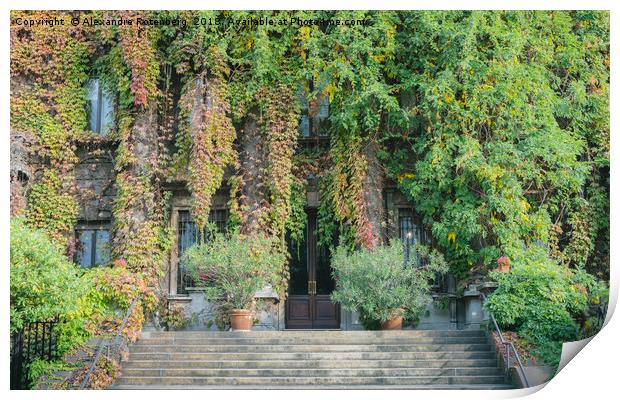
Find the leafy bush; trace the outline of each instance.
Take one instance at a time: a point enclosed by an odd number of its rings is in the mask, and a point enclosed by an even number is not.
[[[286,260],[284,255],[278,249],[277,239],[263,237],[258,235],[249,237],[236,233],[227,236],[222,234],[214,234],[207,243],[194,245],[185,252],[182,261],[187,267],[189,273],[195,280],[204,284],[207,297],[212,302],[220,303],[227,308],[246,309],[253,309],[255,292],[270,284],[276,286],[282,278],[282,268]]]
[[[47,361],[39,359],[34,359],[30,364],[28,368],[28,379],[31,383],[32,387],[36,388],[36,384],[43,380],[47,376],[51,375],[57,371],[66,370],[68,366],[62,361]]]
[[[574,319],[587,310],[589,303],[600,301],[605,292],[604,285],[583,270],[572,270],[565,266],[557,263],[547,256],[546,248],[532,246],[515,256],[511,270],[507,273],[492,272],[490,276],[498,282],[498,288],[488,299],[486,306],[494,315],[502,328],[516,331],[519,336],[535,346],[534,354],[545,363],[557,365],[561,354],[562,342],[577,340],[579,336],[579,327]]]
[[[28,227],[22,219],[12,219],[11,223],[10,252],[10,328],[12,333],[18,330],[28,323],[36,321],[44,321],[56,317],[63,316],[75,311],[79,308],[79,300],[84,294],[86,289],[82,283],[78,267],[71,263],[63,253],[62,247],[53,241],[42,231]]]
[[[373,251],[362,249],[349,253],[342,245],[337,248],[332,259],[333,276],[336,282],[336,288],[331,297],[333,301],[341,304],[347,311],[359,311],[363,320],[384,322],[402,313],[406,319],[415,320],[419,317],[431,300],[428,294],[430,281],[435,278],[436,274],[446,272],[448,268],[443,256],[434,249],[431,253],[424,246],[415,246],[408,264],[404,264],[404,247],[399,241],[393,241],[390,245],[376,247]],[[421,260],[428,260],[427,264]]]
[[[168,330],[181,330],[187,327],[195,321],[194,315],[188,316],[183,306],[179,304],[170,303],[167,299],[162,299],[159,305],[159,325]]]
[[[58,333],[57,347],[60,355],[87,342],[93,335],[116,332],[126,311],[136,297],[142,296],[142,300],[137,304],[122,333],[131,341],[136,340],[141,330],[145,312],[153,311],[157,302],[157,297],[146,285],[146,280],[141,273],[133,273],[126,269],[122,261],[116,260],[111,268],[85,269],[79,281],[84,294],[77,301],[76,308],[65,314],[57,327]]]

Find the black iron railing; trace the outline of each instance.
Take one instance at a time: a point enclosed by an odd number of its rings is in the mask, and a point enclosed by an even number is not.
[[[82,390],[86,388],[101,356],[105,350],[108,357],[112,356],[116,358],[120,361],[121,356],[121,352],[124,342],[122,339],[122,333],[137,303],[141,300],[141,296],[133,300],[126,312],[123,320],[118,330],[112,340],[106,340],[107,338],[103,337],[98,341],[97,348],[93,361],[86,375],[78,390]]]
[[[11,336],[10,386],[11,390],[28,389],[32,383],[29,378],[29,368],[33,361],[37,360],[52,361],[58,359],[59,355],[57,351],[57,341],[58,335],[57,331],[58,319],[51,319],[53,320],[35,322],[28,324],[22,329]]]
[[[525,387],[530,387],[528,379],[524,366],[513,342],[505,340],[505,339],[497,322],[496,319],[491,311],[487,310],[487,312],[500,341],[500,343],[504,348],[504,368],[507,375],[509,369],[514,365],[513,360],[514,359],[523,377]],[[484,304],[486,301],[486,297],[484,293],[480,293],[481,298]]]

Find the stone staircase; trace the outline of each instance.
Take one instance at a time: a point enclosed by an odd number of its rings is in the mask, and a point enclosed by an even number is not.
[[[129,359],[122,364],[121,376],[112,387],[118,389],[235,389],[288,389],[301,388],[326,389],[509,389],[495,351],[483,331],[442,331],[406,330],[402,331],[288,331],[216,332],[143,332],[141,339],[129,348]]]

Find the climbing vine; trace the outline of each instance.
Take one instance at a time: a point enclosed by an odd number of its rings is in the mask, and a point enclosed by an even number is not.
[[[118,88],[126,93],[120,95],[126,99],[132,97],[134,102],[123,104],[123,126],[119,128],[120,140],[116,156],[116,167],[117,173],[116,184],[118,192],[114,204],[114,221],[113,256],[126,261],[128,269],[142,273],[152,286],[162,274],[166,252],[171,242],[164,218],[167,207],[165,196],[159,185],[161,166],[156,101],[160,92],[156,82],[159,76],[159,65],[156,52],[157,30],[142,26],[121,27],[118,31],[122,59],[127,68],[111,72],[114,76],[109,79],[123,85]],[[138,16],[147,17],[148,13],[130,12],[122,15],[128,19]],[[130,75],[118,76],[118,72]]]
[[[284,241],[285,228],[286,222],[291,211],[291,192],[293,160],[298,134],[297,127],[299,116],[296,98],[291,88],[284,85],[278,85],[265,93],[266,105],[263,114],[264,121],[261,121],[265,129],[267,158],[266,180],[270,203],[270,211],[264,214],[269,218],[266,222],[274,236],[279,237]]]
[[[162,183],[186,168],[194,202],[193,213],[199,225],[205,224],[213,196],[227,180],[235,224],[253,223],[249,216],[257,214],[261,230],[283,238],[284,231],[300,232],[303,221],[300,203],[290,193],[302,193],[306,182],[293,176],[299,112],[298,91],[309,87],[308,118],[314,118],[324,97],[330,102],[328,168],[318,175],[322,192],[319,214],[321,243],[334,242],[336,231],[349,246],[371,246],[378,236],[368,193],[369,177],[385,174],[407,195],[432,232],[433,238],[462,273],[477,265],[491,266],[497,257],[536,242],[551,242],[557,260],[575,267],[585,266],[605,277],[609,249],[608,197],[609,189],[609,15],[601,12],[478,12],[258,11],[93,11],[78,16],[138,18],[216,18],[233,22],[250,18],[372,20],[368,26],[325,25],[193,25],[189,27],[129,25],[90,28],[68,25],[47,29],[11,24],[11,129],[32,132],[34,140],[29,149],[37,167],[26,191],[28,221],[66,241],[78,216],[73,168],[77,162],[76,145],[87,136],[85,85],[90,74],[99,76],[116,94],[117,121],[110,139],[118,142],[115,155],[119,197],[114,209],[119,256],[131,254],[120,238],[142,229],[154,246],[163,235],[163,219],[129,197],[143,197],[150,208],[163,203]],[[260,134],[254,152],[240,152],[240,132],[255,123]],[[47,11],[14,11],[12,18],[46,19],[60,14]],[[266,174],[243,174],[246,159],[252,159]],[[380,164],[368,157],[368,143],[374,143]],[[249,199],[245,188],[261,188],[261,196]],[[184,86],[182,94],[167,89]]]
[[[352,249],[358,246],[372,247],[366,216],[364,197],[364,179],[366,172],[366,164],[365,159],[361,152],[362,141],[360,137],[340,136],[342,137],[334,137],[330,149],[330,154],[333,165],[324,179],[322,188],[324,195],[321,200],[320,223],[321,240],[324,245],[331,246],[335,239],[336,230],[339,230],[339,241]]]
[[[224,80],[227,73],[225,65],[220,61],[216,65],[211,73],[199,77],[188,83],[189,87],[181,100],[184,113],[190,119],[189,128],[191,132],[192,144],[189,162],[189,172],[188,185],[193,197],[192,212],[198,227],[202,230],[208,220],[212,197],[221,185],[226,167],[236,165],[236,153],[233,146],[236,133],[229,116],[230,108],[227,97],[226,85]]]
[[[78,206],[75,197],[75,180],[73,169],[77,161],[74,142],[86,128],[86,105],[84,85],[88,76],[88,60],[94,49],[92,42],[82,27],[65,26],[54,29],[39,29],[35,27],[11,24],[11,130],[22,131],[33,135],[34,139],[28,148],[28,155],[38,167],[34,172],[32,190],[28,191],[26,216],[29,223],[48,232],[66,245],[71,237],[77,216]],[[11,18],[44,19],[55,16],[55,12],[45,11],[14,11]]]
[[[156,58],[156,50],[154,44],[157,40],[157,35],[159,31],[156,29],[149,29],[136,23],[129,25],[121,25],[119,29],[120,46],[122,50],[123,58],[131,71],[131,84],[130,89],[134,99],[134,106],[145,106],[157,96],[158,92],[157,83],[160,72],[159,64]],[[150,13],[143,11],[126,11],[121,14],[123,18],[134,21],[138,18],[145,20],[149,19]]]
[[[608,81],[606,38],[583,33],[585,27],[597,26],[605,30],[606,14],[542,12],[470,12],[426,13],[406,14],[404,25],[418,27],[415,36],[403,31],[395,36],[404,50],[389,69],[406,68],[398,73],[399,89],[416,100],[406,107],[405,141],[393,134],[395,152],[389,163],[400,189],[411,197],[417,210],[431,226],[434,239],[445,251],[458,274],[465,274],[472,266],[491,266],[500,255],[518,254],[522,246],[548,242],[550,234],[565,233],[566,237],[552,240],[559,251],[570,242],[563,257],[573,265],[581,265],[593,248],[589,238],[594,235],[597,217],[589,212],[590,206],[578,199],[590,173],[596,176],[601,173],[589,160],[595,154],[605,154],[604,146],[586,145],[587,141],[604,142],[608,129],[602,115],[608,112],[605,97]],[[543,35],[518,28],[527,25]],[[582,112],[586,103],[591,107],[587,117]],[[443,29],[447,25],[454,26],[453,30]],[[599,166],[605,166],[604,155]]]

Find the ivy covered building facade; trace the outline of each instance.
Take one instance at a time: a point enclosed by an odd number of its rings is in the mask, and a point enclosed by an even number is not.
[[[265,300],[257,316],[256,329],[363,329],[359,316],[342,310],[329,299],[334,286],[330,265],[330,249],[337,245],[337,236],[332,244],[319,242],[319,208],[323,194],[319,184],[320,162],[316,161],[308,166],[312,172],[297,177],[300,190],[291,194],[303,215],[303,228],[297,240],[286,234],[287,251],[290,256],[288,290],[285,296],[268,288],[257,295]],[[75,188],[78,199],[74,233],[68,235],[74,262],[84,268],[104,267],[112,262],[115,207],[119,195],[116,182],[115,160],[119,145],[110,132],[116,124],[116,97],[104,89],[100,79],[93,76],[85,86],[88,127],[95,141],[76,145]],[[235,228],[231,215],[231,182],[236,171],[230,167],[223,172],[222,184],[212,195],[207,220],[210,225],[200,228],[193,214],[194,200],[188,183],[187,170],[180,171],[177,178],[162,183],[161,188],[167,195],[166,204],[159,207],[167,207],[162,224],[166,231],[168,242],[157,281],[159,293],[167,298],[171,308],[181,309],[188,322],[187,329],[219,329],[214,322],[215,313],[204,299],[203,289],[187,273],[181,259],[185,250],[195,244],[208,240],[208,228],[222,232]],[[379,207],[381,240],[398,239],[412,246],[417,242],[427,244],[431,241],[430,234],[410,202],[399,190],[394,183],[387,180],[380,185],[376,201]],[[300,115],[296,157],[312,154],[324,158],[329,148],[330,138],[325,121],[329,119],[329,101],[326,95],[318,115],[310,117],[306,114]],[[448,329],[457,327],[457,296],[452,282],[452,301],[441,308],[431,306],[423,321],[413,326],[420,328]],[[32,170],[13,156],[15,192],[28,190]],[[448,277],[438,277],[434,290],[436,295],[448,295]],[[300,91],[299,102],[307,104],[308,100]],[[15,136],[14,143],[19,144],[19,137]],[[461,314],[461,325],[466,321]]]
[[[123,19],[178,18],[198,22],[215,18],[231,24],[171,26],[138,25],[59,26],[44,30],[17,23],[11,26],[11,215],[22,216],[32,226],[46,231],[66,248],[67,255],[84,268],[104,267],[119,259],[130,271],[143,277],[169,306],[185,316],[187,329],[217,329],[217,324],[196,283],[186,273],[181,256],[191,245],[208,239],[210,229],[258,233],[278,238],[288,258],[281,283],[256,294],[266,299],[256,329],[362,329],[356,314],[342,312],[329,298],[334,285],[330,270],[330,250],[337,245],[371,249],[392,240],[425,243],[444,252],[451,272],[435,280],[433,289],[438,298],[414,328],[452,329],[480,322],[482,309],[467,298],[469,283],[479,283],[500,257],[518,258],[521,251],[536,244],[562,265],[585,269],[602,278],[609,277],[609,73],[608,14],[592,12],[298,12],[306,19],[372,20],[370,25],[235,26],[233,21],[253,18],[253,12],[122,12]],[[116,19],[118,12],[14,12],[12,19],[83,18]],[[297,12],[270,12],[274,19],[290,19]]]

